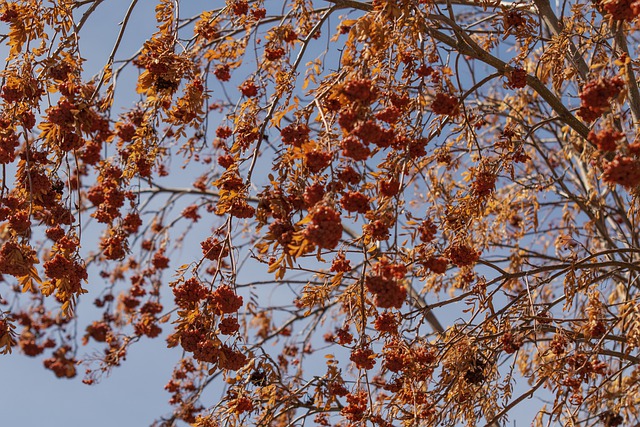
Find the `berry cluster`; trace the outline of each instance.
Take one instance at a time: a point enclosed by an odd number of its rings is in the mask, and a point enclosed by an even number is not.
[[[150,314],[143,314],[140,318],[134,325],[134,330],[136,334],[142,336],[146,336],[150,338],[155,338],[162,333],[162,328],[158,325],[154,316]]]
[[[265,48],[265,56],[268,61],[276,61],[281,58],[285,55],[285,50],[281,47],[274,46],[270,46]]]
[[[20,210],[11,215],[9,215],[7,219],[9,224],[9,226],[16,235],[26,235],[30,229],[31,225],[30,214],[27,210]]]
[[[100,247],[104,257],[109,260],[117,260],[122,259],[125,257],[128,250],[128,243],[126,237],[121,233],[112,233],[101,238]]]
[[[58,252],[55,256],[44,264],[44,269],[46,276],[52,279],[51,283],[59,290],[60,294],[64,294],[63,300],[67,300],[70,294],[82,293],[81,283],[88,278],[86,267],[76,259],[72,259]]]
[[[556,355],[560,355],[564,354],[565,351],[567,346],[567,340],[565,336],[561,334],[555,334],[550,344],[550,350]]]
[[[134,64],[141,68],[146,69],[147,73],[143,73],[140,77],[138,83],[139,89],[156,91],[160,93],[173,93],[178,89],[181,80],[186,71],[184,59],[178,54],[174,52],[171,40],[166,37],[157,37],[149,40],[145,45],[140,55],[134,60]]]
[[[16,159],[16,154],[15,150],[19,145],[19,139],[18,137],[12,128],[6,128],[0,125],[0,164],[7,164],[12,162]]]
[[[607,327],[603,321],[599,319],[594,318],[589,321],[583,328],[585,337],[589,339],[598,339],[604,336],[607,331]]]
[[[198,212],[198,205],[194,204],[188,206],[182,211],[181,216],[184,218],[190,219],[194,222],[197,222],[201,217]]]
[[[525,69],[519,68],[514,68],[507,74],[508,78],[507,85],[511,88],[516,89],[525,87],[527,83],[526,84],[527,73]]]
[[[218,261],[228,256],[229,250],[225,242],[218,239],[214,237],[209,237],[201,243],[202,253],[203,251],[204,258],[213,261]]]
[[[160,270],[167,269],[169,266],[169,259],[165,254],[164,249],[159,249],[153,256],[151,260],[151,263],[155,269]]]
[[[352,268],[350,264],[350,261],[346,259],[344,252],[339,252],[334,259],[332,263],[330,271],[337,273],[342,273],[349,272]]]
[[[234,399],[228,402],[228,407],[235,413],[239,415],[245,412],[251,412],[254,408],[252,400],[245,396],[241,396]]]
[[[363,225],[363,230],[364,234],[370,238],[375,241],[383,241],[388,240],[390,236],[389,229],[390,225],[387,221],[380,219],[376,219],[367,224]]]
[[[376,360],[376,354],[368,347],[363,348],[358,348],[352,351],[350,358],[350,360],[354,362],[357,368],[360,369],[371,370],[375,366]]]
[[[214,74],[220,81],[225,82],[230,80],[231,76],[230,70],[230,66],[226,64],[221,64],[216,67]]]
[[[565,358],[565,359],[572,377],[577,377],[582,382],[586,383],[593,377],[597,375],[606,375],[609,367],[606,363],[582,353],[575,353]]]
[[[354,135],[350,135],[340,141],[340,146],[342,150],[342,155],[346,157],[350,158],[356,161],[360,161],[368,159],[371,153],[370,149]]]
[[[232,202],[230,207],[228,211],[230,215],[241,219],[245,219],[252,218],[255,214],[255,208],[249,205],[245,199],[237,197]]]
[[[82,340],[85,345],[90,337],[97,342],[106,342],[111,334],[111,327],[107,322],[103,321],[95,321],[86,327],[86,333]]]
[[[598,80],[591,81],[585,84],[580,93],[581,105],[578,115],[588,122],[592,122],[599,117],[610,108],[610,104],[611,100],[619,95],[625,86],[624,81],[619,77],[605,78]]]
[[[345,327],[337,328],[335,332],[335,337],[333,337],[333,340],[337,343],[341,345],[348,345],[352,343],[354,339],[353,335],[349,332],[349,327],[347,326],[343,326]]]
[[[221,369],[236,370],[236,371],[240,369],[246,365],[248,359],[245,354],[237,350],[235,350],[223,343],[218,356],[218,365]]]
[[[424,266],[428,270],[436,274],[442,274],[446,273],[447,268],[449,264],[449,262],[446,258],[442,257],[432,256],[428,256],[421,259],[420,264]]]
[[[515,353],[523,345],[523,341],[522,337],[515,335],[510,331],[506,331],[500,338],[500,342],[502,346],[503,351],[509,354]]]
[[[74,127],[75,117],[74,110],[77,111],[79,106],[77,106],[66,99],[61,99],[56,106],[52,107],[47,110],[47,118],[49,122],[57,125],[61,127],[66,129],[70,129]]]
[[[332,154],[318,149],[312,150],[304,153],[306,166],[310,173],[316,174],[322,171],[330,165],[332,158]]]
[[[71,348],[67,346],[59,347],[53,354],[53,357],[43,360],[44,367],[54,372],[57,378],[72,378],[76,376],[76,367],[77,362],[74,357],[66,357],[71,352]]]
[[[406,273],[406,266],[403,264],[392,264],[385,257],[374,266],[372,274],[367,275],[365,279],[365,285],[368,291],[374,295],[374,302],[377,307],[384,308],[401,308],[407,296],[407,289],[402,283]]]
[[[516,9],[509,9],[504,12],[503,16],[503,20],[505,32],[517,32],[518,30],[526,25],[526,20],[522,12]]]
[[[30,270],[37,260],[35,251],[29,246],[19,244],[13,241],[9,240],[4,243],[0,249],[0,274],[7,274],[16,277],[22,277],[28,275]]]
[[[37,342],[36,337],[30,330],[26,330],[19,336],[18,344],[22,352],[26,355],[32,357],[38,356],[44,352],[45,348],[43,344]],[[55,347],[55,344],[52,340],[51,342]]]
[[[226,169],[229,169],[235,162],[233,156],[227,154],[223,154],[219,156],[217,161],[219,165]]]
[[[343,407],[340,413],[347,419],[351,421],[359,421],[364,417],[368,407],[369,397],[368,393],[365,391],[359,391],[355,393],[350,393],[346,395],[347,402],[348,402],[347,406]]]
[[[92,215],[99,222],[108,224],[121,215],[120,209],[124,204],[125,198],[125,194],[120,187],[122,179],[122,173],[121,169],[114,165],[105,163],[100,172],[99,183],[90,188],[87,197],[97,209]]]
[[[454,243],[445,250],[445,254],[450,261],[458,267],[462,267],[471,265],[478,261],[480,253],[470,246],[464,243],[457,242],[459,243]]]
[[[209,290],[205,287],[195,278],[190,278],[183,283],[173,288],[173,292],[176,304],[179,307],[187,309],[194,308],[202,300],[209,295]]]
[[[625,135],[621,132],[615,130],[610,127],[608,127],[598,132],[591,130],[588,136],[588,140],[597,147],[600,151],[616,151],[618,142],[619,142],[623,139]]]
[[[359,103],[365,105],[369,105],[375,101],[378,95],[377,91],[371,80],[367,79],[355,79],[346,83],[342,89],[342,94],[351,102]]]
[[[232,289],[227,285],[221,285],[210,295],[210,304],[214,311],[220,314],[225,313],[234,313],[238,311],[243,304],[243,300],[242,296],[238,296],[233,289]]]
[[[475,172],[474,180],[471,185],[471,189],[474,195],[483,198],[493,193],[495,186],[497,178],[496,174],[494,172],[484,169]]]
[[[404,370],[405,366],[409,360],[409,352],[400,343],[396,341],[392,341],[392,342],[385,344],[383,352],[384,362],[384,368],[392,372],[399,372]]]
[[[435,238],[437,231],[437,226],[429,219],[425,219],[420,225],[417,230],[421,241],[427,243],[431,241]]]
[[[255,97],[258,93],[258,88],[253,80],[246,80],[239,88],[243,96],[251,98],[251,97]]]
[[[400,183],[397,179],[393,178],[383,179],[379,180],[378,184],[378,188],[380,193],[383,197],[393,197],[399,193],[400,187]]]
[[[437,92],[431,105],[431,109],[435,114],[452,116],[453,118],[459,114],[459,102],[458,98],[452,95],[447,94],[443,92]]]
[[[273,240],[276,240],[283,248],[287,248],[289,244],[293,239],[295,229],[293,225],[289,219],[284,220],[279,218],[269,225],[269,236],[267,236]]]
[[[376,119],[389,124],[395,124],[398,120],[402,114],[402,110],[395,106],[391,105],[379,111],[375,115]]]
[[[353,134],[360,138],[366,145],[371,144],[377,145],[378,147],[383,148],[389,147],[394,142],[395,136],[393,129],[386,129],[381,126],[374,120],[367,120],[360,123],[352,129]]]
[[[249,9],[248,2],[245,0],[236,0],[231,3],[231,9],[234,15],[238,16],[242,16],[247,14]]]
[[[385,344],[383,352],[384,362],[384,367],[391,372],[398,373],[400,378],[405,378],[416,381],[424,381],[429,379],[433,373],[435,363],[437,358],[434,350],[428,346],[423,344],[418,344],[410,347],[398,339],[393,339]],[[401,385],[397,383],[392,385],[392,387],[397,386]],[[398,389],[393,392],[398,392]]]
[[[287,126],[281,130],[281,136],[283,144],[289,144],[299,148],[300,146],[309,140],[310,128],[305,124],[292,124]]]
[[[192,353],[194,358],[199,361],[213,364],[217,364],[220,369],[224,369],[237,370],[243,367],[247,361],[247,356],[238,350],[235,350],[226,344],[221,345],[218,339],[209,337],[209,333],[211,326],[210,317],[204,316],[201,312],[189,317],[188,322],[181,324],[176,333],[170,336],[167,340],[170,346],[174,346],[179,343],[185,351]],[[233,327],[233,322],[228,322],[223,319],[221,329],[225,329],[225,332],[230,332]]]
[[[217,27],[216,21],[211,19],[206,12],[201,15],[201,19],[195,24],[194,29],[194,34],[205,39],[208,42],[213,40],[219,37],[220,33]]]
[[[316,205],[310,212],[311,222],[304,231],[304,236],[306,240],[324,249],[332,249],[336,247],[341,240],[343,229],[340,214],[330,207],[325,205]]]
[[[231,335],[237,332],[240,326],[236,317],[225,317],[219,322],[218,327],[221,334],[226,335]]]
[[[384,311],[383,313],[379,314],[376,318],[374,322],[374,328],[378,331],[382,333],[387,333],[395,335],[398,331],[398,327],[400,323],[398,315],[390,311]]]
[[[336,176],[343,184],[353,186],[358,184],[362,179],[362,175],[351,166],[347,166],[337,172]]]
[[[602,177],[605,182],[613,184],[618,184],[630,189],[630,188],[634,188],[640,184],[640,161],[634,157],[620,155],[616,155],[613,161],[603,160],[603,173]]]
[[[129,234],[133,234],[137,232],[139,228],[142,224],[142,220],[137,212],[129,212],[122,220],[121,227],[125,232]]]
[[[303,194],[303,199],[304,203],[307,208],[311,208],[315,205],[322,200],[325,194],[325,189],[323,184],[319,182],[316,182],[311,185],[307,186]]]
[[[369,198],[365,195],[360,192],[356,191],[346,192],[343,196],[340,202],[341,205],[346,211],[359,213],[364,214],[369,211],[370,207],[369,202]]]
[[[640,13],[640,3],[636,0],[598,0],[596,3],[615,20],[628,21],[634,21]]]
[[[230,137],[233,133],[233,131],[227,126],[222,126],[216,129],[216,137],[223,139],[226,139]]]

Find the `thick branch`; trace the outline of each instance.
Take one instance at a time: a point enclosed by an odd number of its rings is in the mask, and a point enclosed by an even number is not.
[[[640,93],[630,57],[626,38],[624,34],[622,26],[616,31],[615,40],[620,50],[627,56],[624,65],[624,71],[627,82],[630,108],[634,123],[636,126],[640,121]]]
[[[481,61],[491,66],[502,74],[506,74],[514,68],[483,49],[461,28],[447,17],[440,15],[429,15],[424,21],[423,31],[432,37],[460,53]],[[590,130],[568,110],[560,98],[556,97],[536,76],[528,75],[526,79],[528,85],[546,101],[562,120],[586,140]],[[352,8],[364,11],[372,11],[372,4],[351,0],[326,0],[342,8]],[[427,18],[446,23],[459,38],[455,39],[434,28],[426,22]]]
[[[561,24],[550,5],[549,0],[533,0],[536,6],[540,15],[551,32],[554,36],[558,36],[561,34],[562,30]],[[576,68],[582,79],[586,81],[589,71],[589,67],[575,45],[571,40],[568,40],[569,44],[567,55]]]
[[[423,28],[425,32],[435,39],[447,45],[462,54],[479,60],[491,66],[501,73],[506,74],[514,69],[503,61],[492,55],[481,47],[461,28],[455,23],[448,18],[441,15],[428,15],[429,19],[443,22],[451,27],[451,30],[460,38],[457,40],[435,29],[426,22],[424,22]],[[585,139],[589,136],[589,128],[574,116],[566,107],[560,98],[555,95],[536,77],[532,75],[527,75],[526,81],[528,85],[543,98],[558,115],[560,119]]]

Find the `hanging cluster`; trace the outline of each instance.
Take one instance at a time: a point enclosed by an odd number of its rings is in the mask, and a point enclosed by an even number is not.
[[[220,285],[214,291],[210,291],[195,278],[191,278],[182,283],[174,285],[173,291],[177,305],[185,310],[174,333],[168,339],[169,344],[173,346],[180,345],[185,351],[193,354],[194,359],[214,365],[223,370],[240,370],[247,362],[247,355],[222,342],[217,335],[236,335],[240,327],[237,318],[233,315],[239,311],[243,304],[243,298],[227,285]]]
[[[368,291],[372,293],[374,297],[374,304],[380,308],[401,308],[406,299],[407,293],[406,287],[403,283],[407,270],[404,264],[391,263],[386,259],[382,259],[372,267],[372,271],[365,279],[365,285]]]
[[[640,15],[640,2],[633,0],[600,0],[596,2],[598,7],[614,19],[616,20],[632,22]]]
[[[598,118],[611,108],[611,101],[619,95],[625,86],[624,81],[619,77],[612,77],[589,81],[583,87],[580,93],[581,106],[578,115],[588,122],[592,122]]]

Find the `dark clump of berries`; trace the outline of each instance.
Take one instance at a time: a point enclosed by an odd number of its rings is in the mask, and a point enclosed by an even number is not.
[[[508,81],[507,82],[508,87],[515,89],[525,87],[526,85],[527,72],[521,68],[515,68],[507,74]]]
[[[610,102],[619,95],[625,86],[624,81],[619,77],[607,78],[591,81],[585,84],[580,93],[581,105],[578,114],[581,118],[587,122],[591,122],[598,118],[610,108]]]
[[[443,92],[440,92],[436,94],[431,106],[431,110],[436,114],[452,116],[457,116],[459,113],[459,102],[458,98],[452,95],[447,94]]]
[[[605,427],[617,427],[623,423],[623,418],[621,415],[610,410],[606,410],[608,411],[603,412],[599,417]]]
[[[486,378],[484,374],[484,370],[486,366],[486,363],[480,360],[475,360],[473,364],[465,373],[464,377],[467,382],[474,385],[479,385],[484,382]]]

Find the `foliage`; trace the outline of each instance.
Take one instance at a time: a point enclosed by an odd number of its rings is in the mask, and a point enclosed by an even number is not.
[[[640,164],[638,66],[638,0],[523,1],[410,0],[322,0],[194,2],[219,8],[186,14],[187,2],[159,0],[156,7],[156,30],[132,57],[121,58],[138,1],[129,3],[113,46],[97,76],[88,76],[80,50],[92,21],[108,6],[103,0],[3,1],[0,7],[8,56],[2,76],[0,123],[0,162],[2,166],[0,249],[0,347],[5,354],[18,347],[26,356],[45,355],[44,366],[59,377],[74,378],[82,365],[88,385],[124,362],[131,346],[145,339],[161,339],[182,356],[166,386],[174,412],[155,421],[157,426],[276,425],[496,425],[507,422],[526,398],[540,397],[536,425],[633,425],[638,422],[640,319],[638,288]],[[126,79],[136,79],[137,102],[117,90]],[[216,401],[208,400],[202,392],[223,385]],[[95,307],[76,318],[78,304],[90,306]],[[85,330],[79,348],[74,330]],[[98,356],[87,355],[90,346],[101,348]]]

